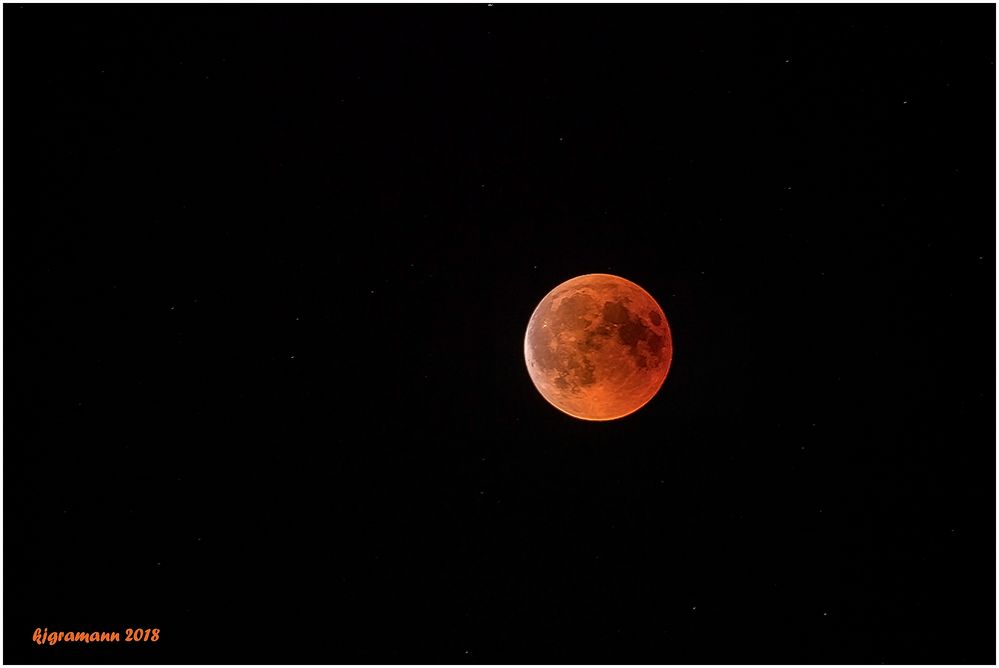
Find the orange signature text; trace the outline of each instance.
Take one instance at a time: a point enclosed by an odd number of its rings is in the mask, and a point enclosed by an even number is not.
[[[122,642],[121,632],[93,631],[50,631],[46,628],[36,628],[32,638],[35,643],[41,645],[54,645],[61,642],[85,643],[106,642]],[[126,628],[124,642],[159,642],[160,628]]]

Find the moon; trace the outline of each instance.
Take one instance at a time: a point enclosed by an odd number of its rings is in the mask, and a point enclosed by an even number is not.
[[[528,324],[524,345],[525,359],[530,377],[541,395],[556,408],[575,418],[594,421],[609,421],[629,415],[648,403],[661,387],[669,370],[673,350],[670,329],[663,310],[650,294],[631,281],[610,274],[587,274],[570,279],[551,290],[536,307]]]

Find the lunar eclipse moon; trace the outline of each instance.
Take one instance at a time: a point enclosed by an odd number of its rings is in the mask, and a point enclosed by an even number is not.
[[[672,340],[665,313],[651,295],[631,281],[610,274],[588,274],[573,278],[557,286],[543,298],[530,318],[524,342],[525,359],[531,379],[542,396],[556,408],[573,417],[594,421],[614,420],[635,412],[651,400],[665,380],[672,359]]]

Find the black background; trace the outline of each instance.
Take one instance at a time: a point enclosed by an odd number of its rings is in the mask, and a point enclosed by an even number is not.
[[[6,4],[5,42],[6,397],[4,658],[8,662],[561,662],[668,663],[895,662],[994,663],[995,6],[23,6]],[[676,351],[661,393],[639,413],[611,423],[578,422],[550,407],[533,388],[522,359],[523,330],[535,305],[555,284],[588,271],[621,274],[652,292],[670,319]],[[157,644],[35,646],[33,630],[120,630],[161,628]]]

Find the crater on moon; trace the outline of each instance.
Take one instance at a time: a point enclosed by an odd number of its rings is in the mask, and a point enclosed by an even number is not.
[[[616,276],[605,274],[588,274],[565,281],[543,298],[530,319],[525,339],[525,357],[529,373],[537,389],[555,407],[574,417],[590,420],[610,420],[625,416],[642,407],[656,394],[666,377],[672,356],[672,342],[665,314],[652,297],[636,284]]]

